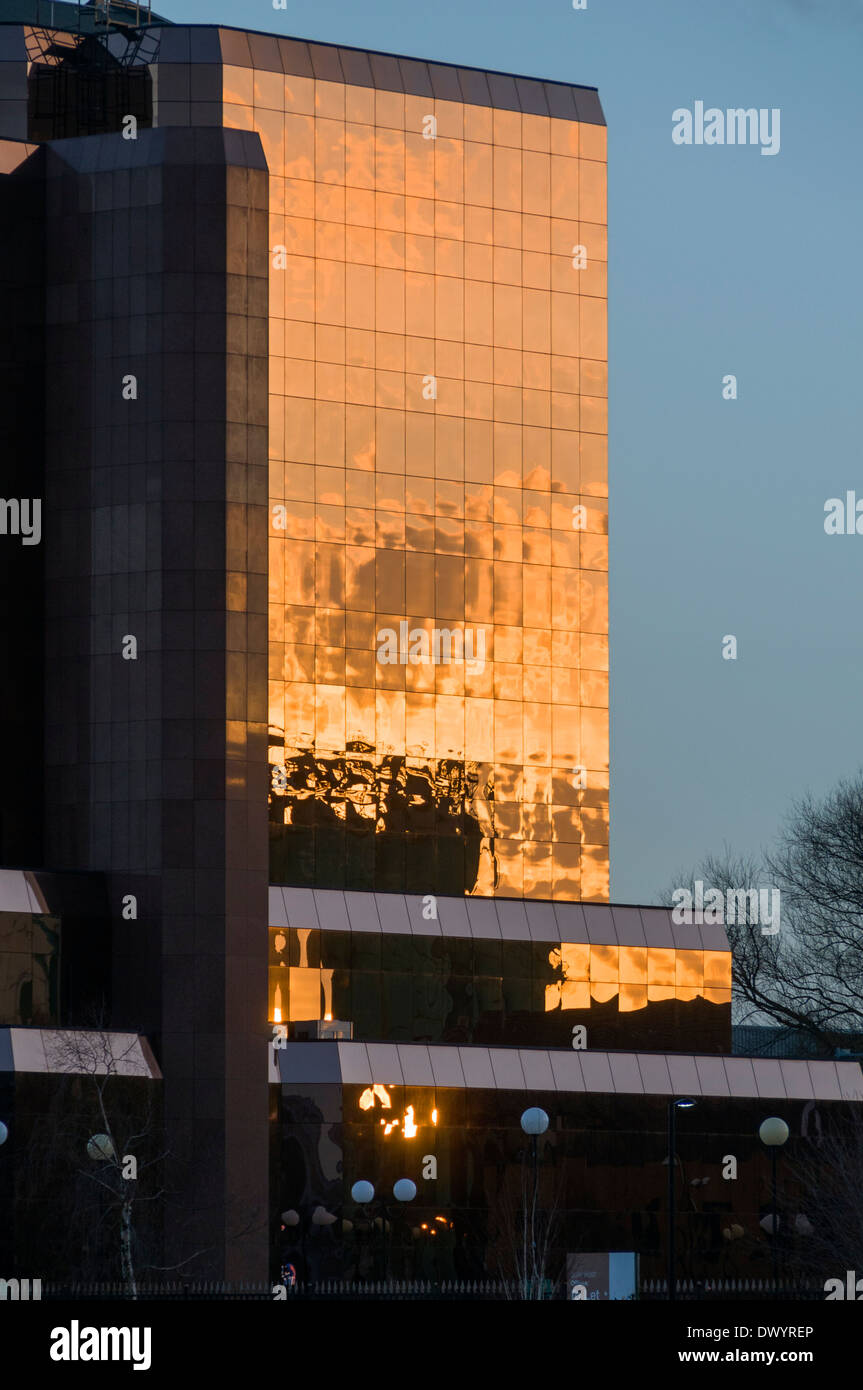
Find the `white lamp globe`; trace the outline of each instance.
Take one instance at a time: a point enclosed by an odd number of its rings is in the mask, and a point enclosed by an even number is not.
[[[546,1112],[538,1107],[531,1107],[522,1114],[520,1123],[523,1130],[526,1134],[534,1137],[544,1133],[549,1128],[549,1118]]]
[[[1,1120],[0,1122],[0,1145],[6,1142],[9,1133],[8,1128]]]
[[[768,1147],[781,1146],[787,1141],[790,1131],[785,1121],[777,1117],[770,1117],[762,1122],[759,1128],[759,1136],[762,1142]]]
[[[407,1202],[411,1201],[416,1197],[417,1189],[415,1183],[409,1179],[404,1178],[399,1180],[394,1184],[393,1191],[394,1197],[400,1202]]]
[[[92,1136],[88,1141],[86,1147],[88,1156],[95,1161],[108,1161],[115,1157],[114,1145],[107,1134],[101,1133]]]
[[[369,1182],[364,1180],[360,1180],[353,1184],[351,1191],[351,1196],[354,1202],[361,1205],[367,1204],[374,1200],[375,1192],[373,1185]]]

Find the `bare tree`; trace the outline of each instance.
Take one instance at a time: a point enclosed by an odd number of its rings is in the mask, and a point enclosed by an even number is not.
[[[57,1222],[73,1247],[77,1240],[83,1267],[95,1248],[105,1252],[96,1259],[102,1271],[117,1259],[120,1275],[130,1297],[138,1297],[138,1228],[142,1208],[158,1206],[165,1190],[153,1180],[166,1154],[160,1150],[161,1134],[154,1087],[136,1034],[120,1034],[95,1028],[67,1030],[43,1034],[50,1074],[64,1078],[52,1096],[50,1110],[35,1119],[28,1146],[26,1193],[32,1212],[51,1194]]]
[[[149,1070],[141,1058],[137,1035],[115,1034],[99,1029],[85,1031],[69,1030],[47,1035],[46,1051],[52,1070],[88,1077],[101,1128],[99,1132],[88,1139],[85,1150],[90,1166],[78,1169],[79,1173],[107,1193],[107,1210],[118,1214],[121,1276],[131,1298],[138,1297],[133,1237],[135,1209],[140,1202],[159,1201],[161,1190],[144,1196],[139,1188],[139,1172],[160,1162],[164,1155],[148,1159],[139,1156],[135,1151],[153,1132],[152,1088],[145,1084],[138,1093],[142,1103],[140,1113],[130,1116],[127,1108],[114,1105],[115,1080],[118,1076],[149,1078]]]
[[[723,854],[706,858],[696,872],[679,880],[678,887],[699,879],[725,893],[728,889],[775,888],[780,891],[781,915],[780,932],[766,936],[757,925],[736,922],[725,924],[733,954],[732,975],[739,1021],[770,1021],[795,1028],[811,1039],[820,1055],[831,1055],[838,1046],[847,1045],[849,1033],[863,1033],[863,773],[841,783],[820,801],[807,794],[795,801],[782,827],[776,848],[759,858],[736,855],[726,847]]]
[[[110,1032],[97,1014],[95,1026],[43,1033],[50,1072],[33,1078],[28,1112],[17,1117],[26,1156],[16,1181],[17,1232],[16,1247],[23,1264],[37,1270],[52,1268],[60,1278],[121,1279],[130,1298],[137,1298],[142,1277],[182,1271],[213,1248],[197,1239],[210,1214],[205,1204],[191,1204],[177,1193],[168,1176],[173,1151],[162,1118],[161,1092],[141,1054],[138,1034]],[[229,1240],[237,1240],[267,1224],[267,1215],[251,1215],[233,1198],[228,1204]],[[164,1264],[164,1232],[169,1223],[184,1257],[169,1265]]]
[[[521,1300],[536,1301],[550,1296],[560,1283],[562,1275],[560,1255],[557,1245],[561,1230],[560,1206],[564,1173],[554,1162],[550,1144],[546,1142],[536,1185],[529,1143],[522,1151],[518,1165],[509,1162],[499,1163],[497,1189],[490,1204],[490,1243],[495,1246],[498,1269],[511,1297]]]
[[[863,1277],[863,1207],[859,1199],[863,1183],[863,1107],[855,1105],[842,1117],[831,1117],[829,1128],[798,1145],[788,1160],[790,1175],[803,1195],[803,1210],[797,1218],[796,1256],[805,1273],[843,1278],[846,1270],[853,1270]]]

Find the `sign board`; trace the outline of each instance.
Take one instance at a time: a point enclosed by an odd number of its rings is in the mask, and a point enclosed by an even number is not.
[[[567,1282],[568,1298],[573,1301],[624,1300],[636,1298],[638,1285],[638,1255],[634,1252],[606,1252],[580,1253],[567,1254]]]

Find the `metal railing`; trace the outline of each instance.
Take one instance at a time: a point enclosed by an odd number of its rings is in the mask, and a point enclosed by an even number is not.
[[[433,1281],[389,1279],[358,1282],[334,1278],[288,1285],[184,1280],[138,1284],[137,1295],[140,1301],[281,1301],[292,1303],[309,1300],[411,1301],[519,1301],[523,1297],[520,1282],[492,1279]],[[701,1281],[681,1280],[676,1283],[677,1300],[771,1301],[776,1297],[770,1279],[718,1279]],[[129,1290],[121,1281],[89,1282],[55,1282],[42,1280],[42,1300],[130,1300]],[[825,1292],[822,1284],[789,1280],[780,1281],[778,1300],[801,1301],[824,1301]],[[640,1282],[638,1299],[660,1302],[667,1299],[667,1281],[649,1278]],[[562,1289],[548,1296],[559,1301],[566,1297]]]

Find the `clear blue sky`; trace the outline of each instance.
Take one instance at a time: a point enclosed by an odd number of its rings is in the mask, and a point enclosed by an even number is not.
[[[164,0],[155,7],[176,22],[215,22],[598,86],[609,126],[610,472],[612,711],[612,899],[647,903],[683,869],[726,841],[741,851],[756,851],[770,840],[791,798],[807,788],[818,794],[863,765],[863,536],[825,536],[823,502],[853,488],[863,500],[861,449],[863,236],[860,81],[863,58],[863,0],[592,0],[578,13],[569,1],[413,0],[323,0],[274,11],[269,0]],[[671,112],[699,100],[716,107],[781,108],[781,151],[767,158],[756,148],[674,146]],[[738,375],[739,400],[723,402],[720,381],[726,372]],[[739,639],[737,662],[721,660],[721,639],[730,632]]]

